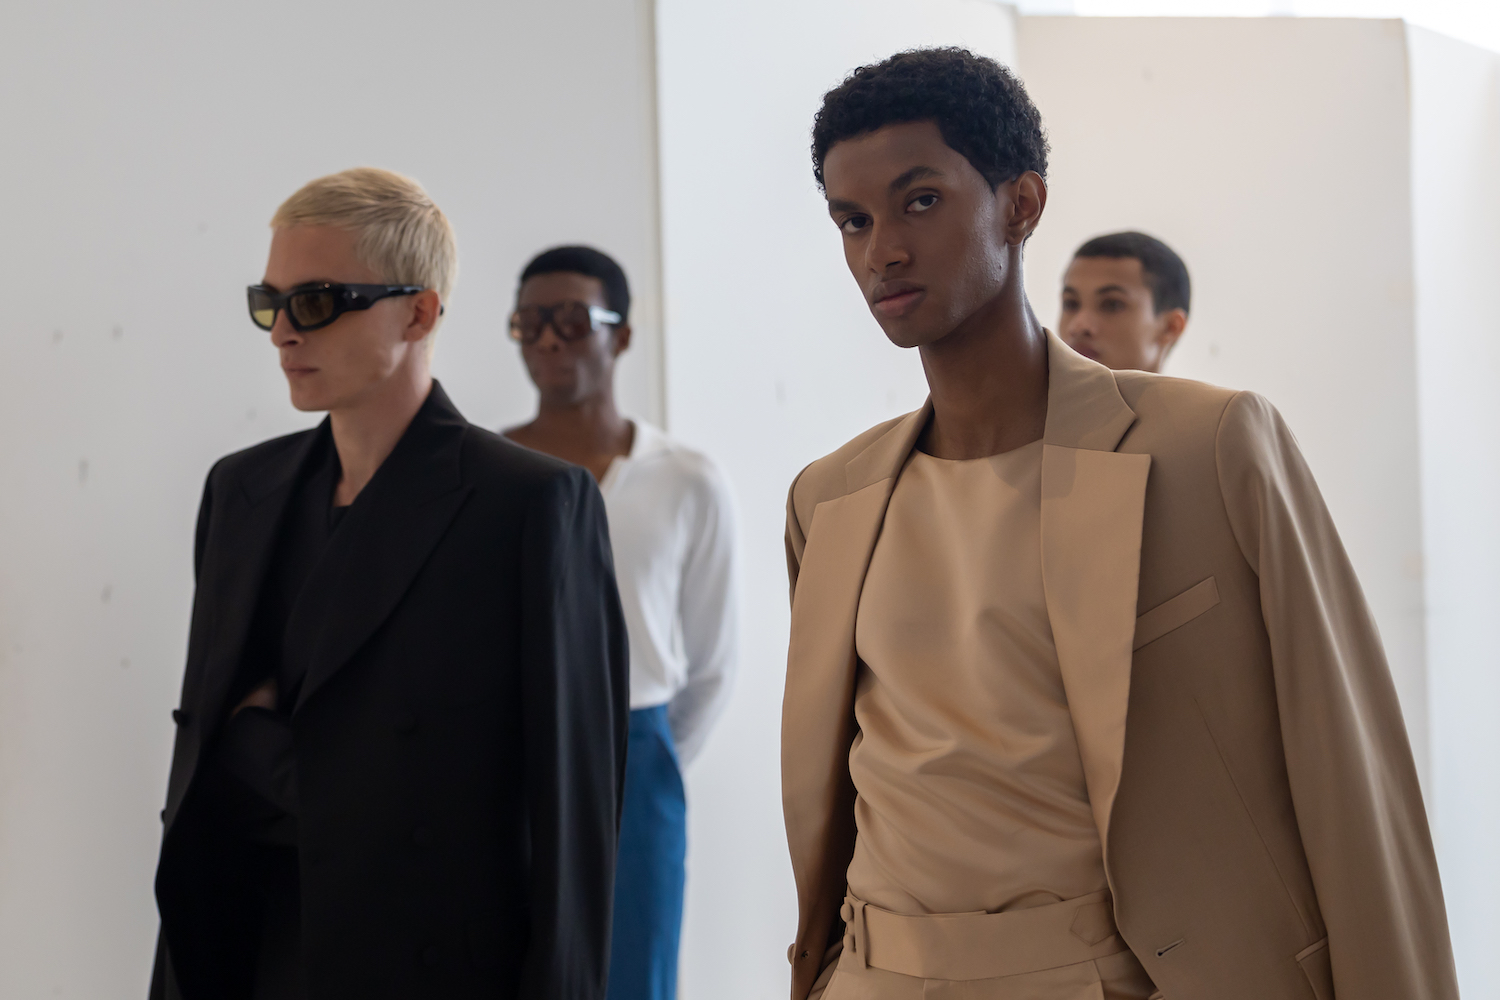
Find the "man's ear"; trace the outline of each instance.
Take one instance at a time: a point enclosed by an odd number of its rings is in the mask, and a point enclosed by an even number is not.
[[[433,332],[442,313],[442,304],[437,292],[431,289],[426,289],[412,297],[412,317],[402,338],[409,342],[415,342],[428,336]]]
[[[1036,228],[1044,211],[1047,197],[1046,183],[1036,171],[1027,171],[1004,187],[1009,188],[1011,211],[1006,221],[1006,242],[1011,245],[1023,244]]]
[[[1167,355],[1184,332],[1188,319],[1187,313],[1182,308],[1175,308],[1158,318],[1162,325],[1156,339],[1161,346],[1163,358]]]
[[[615,326],[612,339],[614,356],[617,357],[629,348],[632,336],[632,328],[627,322]]]

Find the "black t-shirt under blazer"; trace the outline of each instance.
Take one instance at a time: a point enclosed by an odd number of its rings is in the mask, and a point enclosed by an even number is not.
[[[196,591],[156,887],[163,928],[151,990],[153,1000],[248,1000],[265,959],[267,856],[292,858],[306,992],[322,1000],[499,997],[603,1000],[614,862],[628,723],[627,649],[602,501],[588,472],[527,450],[466,422],[437,383],[398,445],[352,505],[310,533],[298,517],[328,514],[326,486],[337,468],[328,423],[227,456],[209,474],[197,525]],[[294,822],[251,828],[225,803],[238,747],[241,774],[269,762],[254,755],[276,725],[290,733]],[[231,710],[253,686],[274,673],[287,690],[278,711],[256,710],[261,737],[226,740]]]

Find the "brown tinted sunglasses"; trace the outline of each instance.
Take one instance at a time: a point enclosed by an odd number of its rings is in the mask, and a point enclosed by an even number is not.
[[[562,341],[569,342],[580,340],[603,325],[616,325],[622,322],[622,316],[615,311],[577,301],[566,301],[549,306],[528,306],[519,308],[510,316],[510,337],[527,346],[537,341],[546,327],[550,325]]]

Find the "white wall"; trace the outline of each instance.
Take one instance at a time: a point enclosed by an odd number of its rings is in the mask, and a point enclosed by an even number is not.
[[[1492,626],[1500,603],[1500,522],[1495,519],[1500,488],[1500,317],[1494,302],[1500,264],[1500,56],[1417,28],[1409,32],[1412,91],[1412,143],[1419,385],[1433,765],[1433,817],[1463,995],[1471,1000],[1500,997],[1500,908],[1500,855],[1494,850],[1500,823],[1500,726],[1500,658]]]
[[[1052,162],[1047,211],[1028,249],[1027,272],[1031,300],[1048,325],[1057,323],[1060,278],[1076,246],[1092,235],[1137,228],[1162,238],[1185,258],[1195,287],[1190,326],[1165,367],[1165,373],[1263,393],[1284,413],[1316,475],[1380,625],[1424,785],[1429,777],[1416,403],[1410,160],[1405,35],[1401,21],[1227,18],[1215,19],[1026,17],[1019,20],[1019,68],[1051,134]]]
[[[1487,0],[1019,0],[1017,5],[1022,14],[1067,14],[1112,16],[1283,17],[1404,18],[1409,23],[1500,52],[1500,5]]]
[[[659,0],[657,11],[668,414],[672,433],[712,454],[724,468],[739,496],[745,555],[741,679],[723,724],[689,775],[689,881],[682,975],[683,996],[754,1000],[783,995],[788,983],[786,952],[797,918],[780,804],[779,729],[788,618],[783,540],[785,492],[798,469],[867,427],[920,404],[926,389],[917,356],[891,347],[870,315],[844,263],[839,239],[812,178],[808,148],[812,118],[824,93],[855,67],[912,46],[958,42],[1006,61],[1012,59],[1013,25],[1008,10],[982,0],[932,0],[919,6],[892,0],[769,0],[751,5]]]
[[[492,427],[530,413],[534,398],[504,329],[517,271],[532,252],[561,241],[591,240],[621,257],[638,291],[636,347],[622,374],[625,402],[635,413],[659,417],[658,267],[650,6],[647,0],[558,0],[549,4],[260,3],[255,5],[8,1],[0,41],[0,300],[0,631],[0,998],[142,998],[157,928],[151,884],[191,596],[192,525],[203,477],[214,457],[312,421],[291,410],[273,352],[245,315],[243,286],[260,278],[275,205],[312,176],[365,163],[415,175],[452,217],[460,241],[462,275],[439,342],[438,373],[469,418]]]

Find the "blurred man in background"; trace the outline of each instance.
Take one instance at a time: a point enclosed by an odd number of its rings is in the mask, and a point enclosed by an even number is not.
[[[519,447],[466,421],[430,374],[430,347],[457,273],[456,245],[446,217],[414,180],[366,167],[311,181],[277,210],[264,281],[248,289],[250,316],[276,350],[296,409],[329,413],[318,427],[262,443],[218,461],[207,478],[196,531],[197,585],[155,888],[162,920],[152,1000],[409,1000],[414,997],[603,1000],[627,717],[625,637],[600,494],[585,472]]]
[[[516,442],[588,468],[603,492],[630,644],[630,738],[615,895],[615,918],[609,982],[610,1000],[675,1000],[677,959],[684,891],[685,803],[680,767],[695,758],[723,707],[736,660],[735,520],[727,484],[708,458],[679,444],[646,422],[621,416],[614,395],[615,364],[630,343],[630,291],[624,271],[612,258],[590,247],[564,246],[541,253],[522,272],[510,329],[540,396],[536,418],[505,433]]]
[[[1114,370],[1138,370],[1159,373],[1169,352],[1184,332],[1188,320],[1191,290],[1187,268],[1181,258],[1162,241],[1138,232],[1120,232],[1092,238],[1077,250],[1064,276],[1058,332],[1063,341],[1079,353]]]

